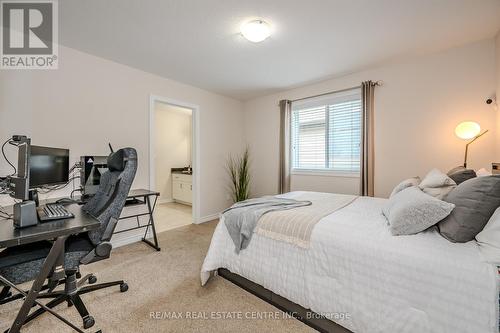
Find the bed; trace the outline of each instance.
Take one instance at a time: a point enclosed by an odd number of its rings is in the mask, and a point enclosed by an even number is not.
[[[448,242],[433,228],[413,236],[391,236],[381,209],[387,199],[359,197],[350,204],[321,219],[315,226],[311,234],[310,247],[306,249],[284,242],[271,239],[255,233],[247,248],[237,254],[223,220],[217,226],[201,270],[202,285],[206,284],[213,272],[221,268],[252,282],[288,300],[325,317],[353,332],[450,333],[464,332],[487,333],[498,332],[498,301],[497,268],[483,261],[475,241],[459,244]],[[283,196],[293,199],[304,192],[292,192]]]

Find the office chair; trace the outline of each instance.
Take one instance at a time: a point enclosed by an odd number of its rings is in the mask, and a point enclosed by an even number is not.
[[[128,291],[128,285],[122,280],[99,284],[95,284],[97,280],[94,275],[89,274],[80,279],[79,266],[88,264],[109,258],[112,248],[110,241],[129,192],[137,169],[137,151],[132,148],[123,148],[109,155],[107,162],[109,170],[101,176],[101,182],[97,193],[81,208],[100,221],[100,227],[87,233],[71,236],[66,240],[64,261],[65,279],[55,279],[49,278],[49,283],[42,288],[47,291],[39,294],[37,298],[47,298],[52,299],[45,306],[52,308],[66,301],[70,307],[74,305],[82,318],[84,329],[92,327],[95,323],[94,319],[88,312],[80,296],[87,293],[113,286],[120,286],[120,292]],[[0,253],[0,274],[15,284],[19,284],[35,279],[52,245],[47,241],[7,248]],[[11,296],[7,286],[0,293],[0,304],[23,297],[18,295]],[[25,323],[30,321],[44,313],[45,309],[39,308],[28,316]],[[54,290],[59,284],[64,284],[64,290]]]

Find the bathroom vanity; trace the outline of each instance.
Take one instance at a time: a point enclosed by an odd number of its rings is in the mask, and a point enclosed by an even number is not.
[[[175,202],[192,205],[192,170],[188,168],[172,168],[172,197]]]

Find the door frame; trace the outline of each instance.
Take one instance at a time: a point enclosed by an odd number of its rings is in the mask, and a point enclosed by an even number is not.
[[[152,94],[150,94],[149,109],[149,189],[154,191],[156,183],[155,179],[156,173],[154,159],[155,144],[154,140],[155,134],[154,126],[155,112],[155,104],[159,102],[170,105],[185,108],[192,110],[192,139],[191,155],[193,174],[192,223],[199,223],[200,219],[200,211],[199,207],[200,197],[199,189],[200,179],[200,171],[199,132],[200,128],[199,123],[199,106],[194,104]]]

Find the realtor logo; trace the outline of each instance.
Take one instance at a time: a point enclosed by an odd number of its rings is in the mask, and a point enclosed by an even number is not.
[[[1,7],[1,54],[0,69],[57,69],[58,65],[58,55],[57,2],[48,0],[40,1],[0,1]]]

